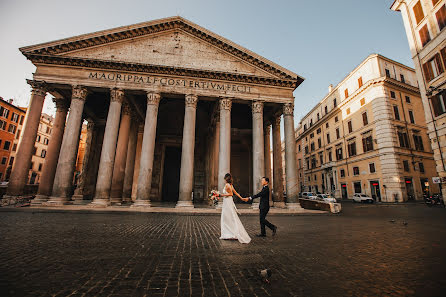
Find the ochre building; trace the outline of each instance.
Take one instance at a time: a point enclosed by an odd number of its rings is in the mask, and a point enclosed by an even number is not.
[[[304,80],[294,73],[230,41],[180,17],[174,17],[92,33],[19,49],[37,68],[31,81],[32,96],[5,200],[22,195],[31,158],[44,98],[49,91],[55,98],[57,110],[37,198],[32,202],[56,205],[71,203],[90,203],[93,207],[133,202],[133,206],[150,206],[152,201],[176,202],[177,207],[190,207],[205,200],[210,189],[223,189],[225,173],[230,172],[235,176],[234,184],[244,196],[260,190],[261,176],[271,176],[269,135],[272,124],[274,154],[280,160],[280,118],[284,118],[287,207],[298,207],[297,200],[298,189],[294,132],[294,102],[293,91]],[[85,119],[88,123],[82,170],[75,189],[73,183],[81,124]],[[282,186],[275,190],[277,205],[285,206]],[[282,174],[274,170],[274,179],[281,180]]]
[[[422,200],[424,194],[430,194],[439,192],[438,184],[433,184],[432,177],[436,177],[435,162],[427,133],[426,121],[415,71],[411,68],[377,54],[373,54],[368,57],[335,87],[329,86],[329,92],[301,121],[296,132],[297,162],[300,192],[307,191],[329,193],[337,198],[351,199],[354,193],[362,193],[373,197],[376,201],[389,202],[400,202],[410,200]]]

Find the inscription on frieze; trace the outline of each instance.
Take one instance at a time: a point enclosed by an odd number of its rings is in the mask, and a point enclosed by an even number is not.
[[[126,82],[143,85],[154,86],[158,86],[179,87],[191,89],[213,90],[220,91],[226,91],[242,93],[251,93],[251,87],[243,85],[225,83],[208,81],[204,81],[189,79],[182,79],[167,77],[162,77],[146,75],[139,75],[108,72],[89,72],[88,79],[117,82]]]

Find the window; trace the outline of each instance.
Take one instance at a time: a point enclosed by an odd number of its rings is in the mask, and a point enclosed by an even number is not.
[[[9,164],[11,166],[12,166],[14,161],[14,157],[10,157]]]
[[[321,128],[318,128],[316,132],[318,134],[322,133],[321,132]]]
[[[310,135],[310,139],[314,138],[314,133],[311,133]]]
[[[313,121],[314,120],[310,119],[310,122],[309,126],[311,127],[313,125]]]
[[[373,150],[373,140],[372,135],[367,135],[369,136],[363,137],[362,141],[363,145],[363,149],[364,153],[369,151]]]
[[[15,142],[13,145],[12,151],[16,151],[17,147],[17,145]]]
[[[2,157],[1,163],[2,165],[6,164],[7,160],[7,157]]]
[[[301,169],[302,167],[302,160],[300,159],[298,159],[298,168]]]
[[[386,77],[389,77],[390,79],[390,73],[389,69],[385,69]]]
[[[361,106],[363,106],[365,103],[365,98],[362,98],[360,101]]]
[[[353,173],[355,176],[359,175],[359,167],[353,167]]]
[[[359,77],[358,80],[358,88],[361,88],[363,84],[362,77]]]
[[[41,136],[39,135],[37,135],[36,142],[40,142],[41,138]]]
[[[343,154],[342,147],[337,147],[336,150],[336,159],[338,160],[342,160],[343,158]]]
[[[316,162],[316,158],[313,156],[311,159],[311,168],[316,168],[316,164],[317,166]]]
[[[46,156],[46,150],[42,149],[40,156],[43,158],[47,157]]]
[[[405,161],[404,159],[403,164],[404,171],[409,172],[410,170],[409,163],[406,159]]]
[[[329,128],[329,123],[327,121],[326,126],[326,128]]]
[[[349,95],[348,90],[349,89],[346,89],[344,90],[345,98],[348,98]]]
[[[363,123],[363,124],[365,127],[368,123],[368,119],[367,114],[365,111],[362,115]]]
[[[307,128],[307,125],[305,123],[304,126],[304,132]]]
[[[15,134],[14,133],[16,132],[16,128],[18,127],[14,126],[16,125],[10,124],[8,128],[8,132]]]
[[[338,122],[339,121],[338,116],[335,116],[335,122]]]
[[[348,143],[347,149],[348,147],[348,153],[350,157],[355,156],[357,154],[356,151],[356,142],[355,141]]]
[[[435,13],[436,17],[440,32],[446,25],[446,5],[444,5]]]
[[[423,8],[422,10],[421,2],[419,1],[414,5],[413,10],[416,22],[418,25],[421,22],[424,17]]]
[[[304,148],[305,154],[308,154],[309,150],[308,152],[308,146],[304,146],[306,147]]]
[[[414,134],[413,136],[415,148],[415,150],[424,151],[424,146],[423,144],[422,137],[419,135]]]
[[[336,136],[338,140],[340,137],[340,132],[339,128],[336,128]]]
[[[9,112],[10,111],[2,106],[0,106],[0,116],[5,117],[3,118],[8,118]]]
[[[355,193],[361,193],[362,191],[361,186],[361,182],[354,182],[353,185],[354,185],[354,189]]]
[[[431,81],[442,73],[444,72],[444,71],[441,60],[440,55],[437,53],[432,59],[427,62],[423,64],[423,69],[426,80],[427,81]]]
[[[334,108],[337,107],[337,102],[335,97],[333,100],[333,106]]]
[[[398,137],[400,145],[400,147],[406,148],[410,148],[409,139],[407,133],[403,130],[401,130],[396,133],[398,133]]]
[[[321,153],[319,153],[319,158],[321,166],[323,163],[323,154]]]
[[[405,83],[405,78],[403,74],[400,74],[400,79],[402,83]]]
[[[308,176],[308,181],[311,181],[311,176]]]
[[[331,143],[330,142],[330,135],[328,132],[326,135],[327,140],[327,144]]]
[[[346,114],[349,115],[351,111],[349,107],[348,109],[347,107]]]
[[[321,138],[318,138],[318,148],[321,148]]]
[[[407,103],[411,103],[411,101],[409,96],[405,96],[405,100]]]
[[[23,125],[24,120],[24,116],[22,115],[20,118],[20,125]]]
[[[6,130],[6,121],[0,120],[0,129],[5,130]]]
[[[341,168],[340,173],[341,178],[344,177],[345,177],[345,171],[346,170],[342,169]]]
[[[420,40],[423,47],[431,40],[429,32],[427,25],[426,23],[419,31]]]
[[[30,168],[28,169],[32,170],[33,168],[34,163],[32,162],[31,161]]]
[[[419,162],[419,169],[421,173],[424,173],[425,172],[424,165],[422,162]]]
[[[46,126],[46,133],[49,134],[50,134],[50,127],[48,126]]]
[[[49,139],[48,138],[44,138],[43,144],[44,143],[46,145],[48,145],[49,141]]]
[[[9,150],[10,146],[11,142],[10,144],[10,141],[5,141],[3,148],[5,150]]]
[[[445,113],[446,111],[446,91],[442,91],[442,92],[436,95],[431,98],[432,107],[434,111],[435,116],[438,116]]]
[[[328,159],[330,163],[333,159],[332,158],[332,151],[330,150],[328,150]]]
[[[396,95],[394,91],[390,91],[390,96],[392,99],[396,99]]]
[[[320,119],[320,115],[321,114],[317,113],[317,121]]]
[[[16,122],[14,123],[18,123],[19,119],[19,115],[15,113],[12,113],[11,121]]]
[[[325,114],[329,113],[328,112],[328,108],[326,105],[324,108]]]
[[[301,152],[301,145],[299,143],[298,148],[298,152]]]
[[[369,163],[369,169],[370,173],[375,173],[376,169],[375,171],[375,164],[373,163]]]
[[[16,139],[19,139],[21,132],[21,130],[17,130],[16,137]]]
[[[353,130],[352,125],[352,121],[350,121],[346,124],[348,125],[348,130],[350,134]]]
[[[306,161],[307,169],[311,169],[310,166],[310,162],[309,158],[306,158]]]
[[[311,151],[314,151],[315,150],[315,146],[313,141],[310,145]]]
[[[37,147],[34,147],[33,150],[33,154],[32,152],[33,155],[37,155]]]
[[[414,119],[414,115],[412,110],[410,110],[408,111],[410,122],[410,123],[414,124],[415,123]]]
[[[393,106],[394,116],[396,120],[400,120],[399,112],[398,108],[399,107],[395,105]]]

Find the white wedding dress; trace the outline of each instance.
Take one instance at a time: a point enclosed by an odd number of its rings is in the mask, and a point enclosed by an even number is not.
[[[223,202],[221,217],[221,235],[220,239],[237,239],[241,243],[250,243],[251,239],[245,229],[238,216],[236,207],[233,200],[233,196],[222,196]],[[227,194],[224,188],[223,190],[223,194]]]

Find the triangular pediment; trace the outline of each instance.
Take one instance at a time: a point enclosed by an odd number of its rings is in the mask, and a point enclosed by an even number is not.
[[[295,81],[295,87],[304,80],[296,74],[240,46],[181,17],[173,17],[164,19],[127,26],[73,37],[37,45],[25,47],[20,49],[25,56],[32,60],[38,57],[52,57],[111,62],[112,63],[134,63],[140,65],[164,66],[182,69],[186,69],[243,75],[290,81]]]

